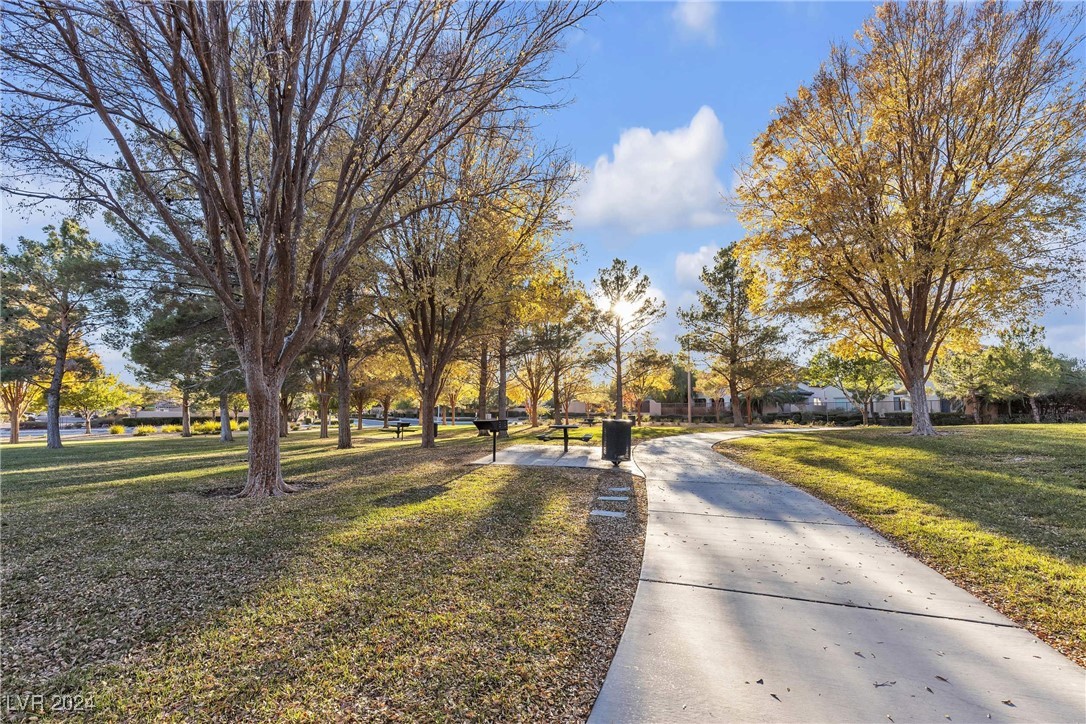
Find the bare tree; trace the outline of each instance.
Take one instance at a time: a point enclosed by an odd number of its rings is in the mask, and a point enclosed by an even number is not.
[[[4,179],[8,193],[98,205],[153,251],[204,280],[218,299],[243,368],[250,405],[250,465],[243,496],[269,496],[288,492],[279,464],[279,390],[290,366],[315,334],[337,281],[360,251],[422,209],[401,193],[451,144],[470,133],[501,132],[508,111],[545,103],[553,82],[546,71],[564,32],[594,9],[595,4],[468,2],[436,4],[399,0],[367,2],[175,2],[16,0],[5,5],[3,23],[4,156],[15,172]],[[426,209],[451,201],[427,196]]]
[[[552,150],[532,149],[530,131],[523,123],[499,133],[476,134],[450,146],[432,172],[418,178],[410,196],[412,205],[425,209],[386,233],[378,246],[379,269],[373,289],[379,316],[397,338],[407,358],[419,395],[423,447],[434,447],[432,421],[445,370],[474,334],[490,333],[478,320],[483,316],[499,318],[501,309],[511,303],[519,282],[562,251],[551,242],[555,230],[564,226],[559,213],[561,200],[572,182],[568,159]],[[462,199],[457,205],[434,204],[429,201],[452,196]]]

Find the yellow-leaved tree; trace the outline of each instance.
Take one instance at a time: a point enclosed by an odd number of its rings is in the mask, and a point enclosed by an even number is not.
[[[753,234],[740,245],[744,260],[770,264],[781,306],[816,318],[835,336],[851,336],[892,364],[911,395],[914,434],[933,435],[924,386],[942,344],[954,330],[982,328],[1039,303],[1082,267],[1081,230],[1086,172],[1086,83],[1082,68],[1081,20],[1084,7],[1041,1],[1019,4],[886,3],[866,22],[852,46],[835,45],[817,75],[778,108],[776,116],[756,141],[753,159],[741,170],[737,193],[740,218]]]

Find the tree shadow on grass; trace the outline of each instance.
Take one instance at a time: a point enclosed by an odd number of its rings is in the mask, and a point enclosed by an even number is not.
[[[408,717],[485,711],[491,716],[517,711],[518,705],[533,705],[538,683],[552,678],[557,668],[572,676],[581,633],[570,622],[571,612],[584,606],[585,564],[583,519],[594,487],[554,472],[479,468],[438,485],[418,486],[389,495],[353,501],[351,513],[278,574],[230,608],[176,629],[172,638],[141,652],[138,677],[119,675],[102,683],[100,701],[107,710],[149,714],[163,707],[187,712],[198,706],[227,718],[275,719],[302,708],[328,715],[343,715],[345,702],[373,708],[370,717],[387,707]],[[418,497],[421,488],[444,489],[441,495]],[[571,518],[571,497],[585,510]],[[212,685],[203,680],[203,671],[217,672]]]

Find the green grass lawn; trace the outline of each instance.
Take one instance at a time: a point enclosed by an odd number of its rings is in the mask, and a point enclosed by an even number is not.
[[[942,429],[946,434],[934,439],[911,437],[898,430],[864,429],[758,436],[721,443],[717,449],[735,461],[804,488],[874,528],[951,579],[970,590],[1077,661],[1086,664],[1086,424],[1049,425],[962,426]]]
[[[445,719],[555,720],[584,718],[595,698],[625,622],[639,571],[644,526],[644,489],[637,484],[632,516],[624,520],[588,520],[594,497],[608,486],[630,482],[627,472],[468,466],[491,447],[472,427],[442,428],[437,450],[419,450],[417,433],[401,442],[375,429],[355,434],[356,449],[341,451],[312,432],[290,434],[283,451],[284,476],[306,490],[275,501],[237,500],[222,493],[240,487],[245,471],[245,436],[228,445],[210,437],[153,436],[67,441],[63,450],[49,451],[39,442],[3,447],[2,691],[90,695],[96,716],[106,719],[330,720]]]

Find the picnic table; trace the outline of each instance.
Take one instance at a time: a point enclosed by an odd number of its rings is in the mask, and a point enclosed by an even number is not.
[[[404,420],[398,420],[390,423],[390,428],[395,428],[390,431],[395,433],[397,439],[402,439],[404,431],[412,425],[412,423]]]
[[[563,434],[563,440],[564,452],[568,452],[569,431],[575,429],[579,429],[580,425],[572,424],[567,425],[563,424],[549,425],[549,429],[562,430]]]

